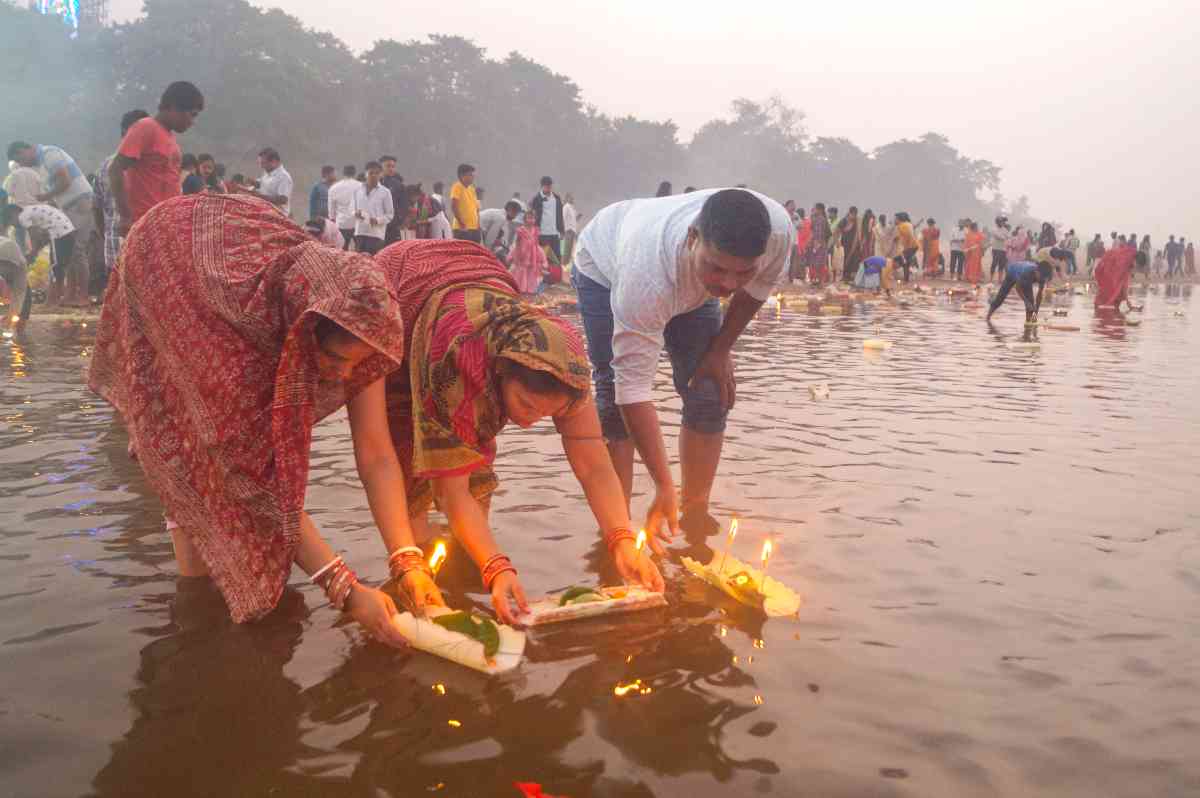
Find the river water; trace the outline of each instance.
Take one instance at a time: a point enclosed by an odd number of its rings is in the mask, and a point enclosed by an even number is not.
[[[1185,286],[1147,293],[1141,327],[1095,317],[1086,294],[1066,299],[1077,332],[1042,332],[1039,350],[1010,348],[1022,328],[1019,311],[1006,306],[994,332],[946,298],[904,309],[859,306],[848,316],[817,316],[789,308],[761,313],[739,345],[740,396],[731,420],[714,514],[743,519],[734,553],[753,560],[765,534],[778,536],[770,572],[806,597],[799,617],[764,621],[689,580],[675,561],[667,565],[669,609],[536,631],[518,672],[496,679],[366,641],[296,575],[279,611],[261,624],[234,627],[211,588],[178,582],[158,503],[125,453],[126,439],[110,409],[87,391],[82,379],[94,324],[36,318],[28,334],[0,342],[0,794],[7,796],[518,796],[512,782],[538,782],[556,796],[1194,796],[1200,794],[1200,424],[1196,302]],[[602,566],[593,525],[549,424],[502,435],[494,526],[533,594],[612,574]],[[308,506],[323,530],[365,577],[380,579],[387,569],[355,474],[346,422],[340,415],[317,429]],[[483,599],[460,554],[441,575],[452,605]],[[678,412],[665,370],[659,383],[672,452]],[[894,341],[884,354],[864,354],[861,341],[874,336]],[[651,690],[616,696],[614,688],[637,679]],[[674,548],[708,560],[705,542]],[[829,398],[813,399],[808,387],[829,386]]]

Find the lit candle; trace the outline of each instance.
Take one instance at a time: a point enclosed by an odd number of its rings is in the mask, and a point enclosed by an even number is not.
[[[444,541],[438,541],[430,558],[429,565],[434,577],[436,577],[447,557],[447,550]]]
[[[773,549],[773,541],[768,537],[763,544],[761,555],[761,566],[762,582],[760,586],[760,592],[765,593],[766,581],[766,572]]]
[[[645,529],[640,529],[636,537],[635,546],[640,558],[647,542],[647,534]]]
[[[731,546],[737,534],[738,528],[738,521],[736,517],[732,519],[729,532],[727,536],[727,541],[720,566],[718,569],[718,573],[722,573],[724,568],[725,559],[729,552]]]

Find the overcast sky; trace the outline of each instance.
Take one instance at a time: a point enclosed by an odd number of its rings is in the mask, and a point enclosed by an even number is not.
[[[457,0],[433,4],[372,2],[332,3],[327,0],[269,0],[258,5],[280,7],[313,28],[330,31],[359,52],[381,38],[414,39],[436,32],[470,37],[497,59],[514,49],[577,81],[586,101],[606,113],[677,122],[684,142],[704,122],[725,112],[739,95],[761,100],[775,92],[806,113],[810,134],[847,137],[866,149],[931,130],[947,135],[960,152],[1001,165],[1005,195],[1030,194],[1035,214],[1074,225],[1081,235],[1116,227],[1163,237],[1170,232],[1200,236],[1200,164],[1191,145],[1200,133],[1200,15],[1196,0],[1146,0],[1116,4],[1067,0],[1006,0],[1000,3],[932,1],[906,4],[871,0],[822,3],[819,17],[801,0],[758,0],[754,2],[681,2],[677,0],[609,0],[605,2]],[[140,13],[141,0],[111,0],[114,19],[127,20]],[[817,200],[798,186],[793,195],[810,203]],[[862,204],[870,204],[870,186],[863,186]]]

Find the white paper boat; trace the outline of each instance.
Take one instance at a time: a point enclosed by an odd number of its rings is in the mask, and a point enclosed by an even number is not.
[[[591,618],[610,614],[628,612],[666,606],[667,602],[663,594],[650,591],[640,586],[623,586],[619,587],[598,588],[596,592],[607,597],[607,600],[559,606],[560,597],[552,595],[530,603],[530,612],[520,616],[521,623],[528,626],[535,626]]]
[[[765,578],[761,571],[750,566],[731,556],[716,554],[707,566],[686,556],[682,558],[682,563],[691,574],[705,581],[741,603],[761,608],[769,617],[781,617],[797,614],[802,603],[801,597],[785,585],[769,576]],[[730,584],[729,579],[742,572],[749,576],[752,586],[758,586],[763,598],[761,605],[747,601],[747,593],[737,590]]]
[[[496,622],[499,637],[499,647],[495,656],[490,661],[485,655],[483,643],[459,633],[444,628],[428,619],[417,619],[409,611],[392,616],[392,623],[413,648],[451,661],[484,673],[497,674],[512,670],[520,664],[524,650],[526,638],[525,633]],[[456,612],[446,607],[427,606],[426,613],[429,618]]]

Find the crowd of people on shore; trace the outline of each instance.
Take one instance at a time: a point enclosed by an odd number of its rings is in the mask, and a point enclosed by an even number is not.
[[[904,283],[916,277],[941,278],[978,285],[982,282],[1004,283],[1009,263],[1031,262],[1037,252],[1056,250],[1063,263],[1056,270],[1057,276],[1071,278],[1081,273],[1077,260],[1082,243],[1073,228],[1061,233],[1051,222],[1043,223],[1037,234],[1021,225],[1012,226],[1007,216],[997,216],[988,228],[969,218],[958,219],[947,240],[933,217],[914,222],[906,211],[895,212],[890,224],[886,215],[851,206],[845,216],[839,217],[839,209],[817,202],[808,213],[790,200],[785,203],[797,227],[797,242],[789,273],[790,280],[822,285],[840,281],[862,287],[881,283],[887,291],[892,274],[902,274]],[[1146,276],[1179,279],[1196,276],[1194,243],[1172,235],[1163,249],[1153,251],[1150,235],[1112,233],[1107,245],[1098,233],[1086,246],[1084,269],[1088,280],[1094,276],[1094,269],[1107,252],[1131,243],[1147,255]]]
[[[89,386],[116,408],[130,436],[129,449],[163,503],[181,575],[212,577],[238,622],[259,618],[275,607],[296,563],[327,596],[379,638],[398,644],[392,596],[362,583],[304,512],[312,425],[345,406],[356,464],[401,602],[415,613],[444,602],[422,550],[433,534],[428,513],[440,508],[504,623],[516,623],[528,603],[515,566],[490,526],[497,438],[509,423],[524,427],[550,417],[600,531],[598,543],[617,577],[661,592],[662,576],[636,540],[630,509],[635,461],[639,457],[654,486],[643,526],[655,552],[681,532],[698,541],[719,531],[708,509],[737,385],[731,352],[741,333],[784,279],[891,289],[897,279],[944,275],[978,284],[990,246],[989,276],[1002,281],[988,317],[1014,289],[1031,309],[1052,272],[1075,274],[1078,240],[1045,224],[1036,239],[1001,216],[987,233],[965,218],[950,238],[948,271],[934,218],[919,229],[905,211],[887,217],[815,205],[809,214],[744,187],[674,192],[667,182],[652,196],[602,207],[586,224],[546,176],[527,203],[515,195],[500,208],[483,209],[474,166],[462,163],[449,192],[403,181],[389,156],[341,170],[323,167],[302,223],[292,221],[293,180],[273,147],[260,151],[261,177],[225,176],[211,156],[184,157],[177,142],[204,110],[204,97],[192,83],[169,85],[155,115],[131,110],[121,121],[122,138],[92,183],[62,148],[16,141],[8,149],[16,168],[3,209],[20,238],[0,240],[6,282],[23,292],[25,260],[49,240],[61,302],[87,300],[85,242],[98,239],[107,285],[89,371]],[[678,491],[652,387],[665,348],[681,403]],[[1116,237],[1095,266],[1097,281],[1119,302],[1134,267],[1147,261],[1137,237]],[[568,261],[583,331],[530,300],[546,283],[563,280]],[[1171,240],[1172,271],[1194,269],[1191,245]],[[28,291],[13,307],[28,317]]]

